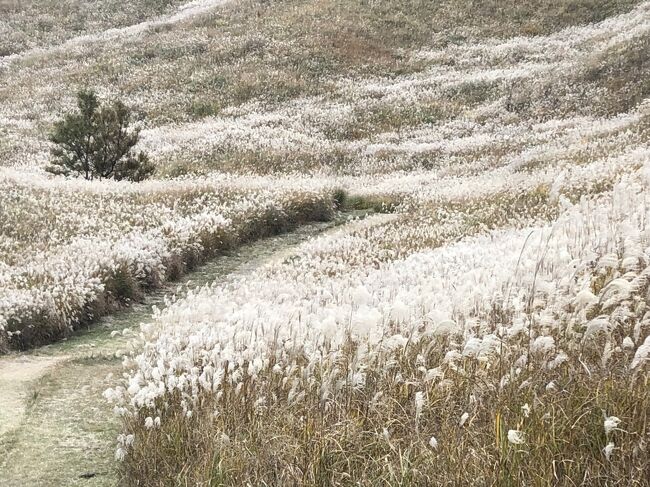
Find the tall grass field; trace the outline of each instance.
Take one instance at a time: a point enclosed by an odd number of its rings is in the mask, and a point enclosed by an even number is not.
[[[0,485],[239,486],[650,486],[650,2],[634,0],[93,0],[0,0],[0,410]],[[145,303],[153,293],[169,293],[162,304],[111,336],[125,346],[77,384],[90,406],[74,417],[111,435],[65,460],[72,469],[90,454],[106,459],[106,466],[67,477],[22,443],[32,411],[55,411],[45,385],[102,354],[73,346],[85,330],[102,330]],[[54,127],[75,111],[78,91],[93,90],[100,101],[121,100],[131,111],[137,146],[153,163],[153,176],[142,183],[51,174]],[[231,259],[253,242],[265,241],[323,221],[328,228],[244,271],[174,288],[217,259]],[[46,451],[71,445],[72,433],[63,426],[38,440]],[[40,373],[27,374],[26,364],[46,356],[52,359]],[[78,413],[58,407],[57,416]]]

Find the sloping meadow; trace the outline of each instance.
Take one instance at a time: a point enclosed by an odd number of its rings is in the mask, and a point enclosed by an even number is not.
[[[648,120],[647,85],[623,66],[640,66],[649,28],[647,2],[627,13],[590,26],[570,28],[547,36],[451,43],[409,54],[419,69],[404,75],[339,78],[330,94],[299,98],[276,109],[250,102],[197,122],[171,124],[146,131],[144,142],[156,155],[187,170],[209,166],[232,171],[227,161],[240,160],[245,171],[320,170],[349,191],[348,206],[358,200],[399,214],[389,221],[356,223],[336,234],[309,242],[294,257],[224,286],[209,286],[170,306],[142,328],[139,350],[125,362],[129,376],[105,394],[125,423],[116,452],[128,485],[157,485],[181,480],[194,485],[546,485],[550,479],[569,484],[645,485],[648,473],[647,390],[650,323],[647,312],[648,290]]]
[[[105,394],[125,423],[116,454],[130,483],[149,486],[173,481],[179,473],[191,485],[396,485],[541,484],[555,475],[564,480],[642,485],[648,471],[647,370],[650,353],[650,322],[647,306],[650,265],[647,194],[650,170],[647,165],[618,181],[612,191],[571,203],[558,191],[554,219],[531,203],[529,213],[492,223],[500,229],[463,238],[498,199],[484,200],[479,207],[457,207],[453,219],[424,218],[432,211],[399,216],[388,222],[353,224],[333,235],[304,244],[296,256],[226,285],[204,287],[156,315],[153,323],[142,327],[142,350],[127,360],[128,379]]]
[[[330,219],[334,212],[333,189],[310,178],[287,180],[247,180],[216,176],[211,179],[136,184],[96,183],[50,179],[38,175],[7,170],[0,175],[0,230],[3,236],[0,247],[0,348],[22,349],[53,341],[115,308],[141,296],[142,292],[176,278],[205,259],[249,240],[280,232],[307,221]]]
[[[236,3],[212,11],[218,0],[190,2],[199,14],[175,17],[172,1],[141,9],[172,12],[173,22],[128,27],[104,36],[91,30],[78,39],[56,30],[33,46],[65,42],[0,61],[0,119],[7,130],[0,151],[0,178],[0,347],[22,348],[59,338],[226,249],[307,221],[331,218],[336,206],[369,207],[395,215],[350,224],[334,234],[307,242],[295,255],[235,281],[192,291],[143,326],[123,377],[105,395],[125,424],[115,452],[126,485],[548,485],[549,478],[563,484],[644,485],[650,475],[647,386],[650,348],[648,203],[650,134],[649,64],[650,2],[528,2],[342,2],[335,0]],[[101,95],[119,94],[146,114],[141,145],[158,165],[158,177],[179,177],[138,185],[53,179],[23,167],[43,165],[49,157],[44,132],[69,106],[80,79],[97,85]]]
[[[162,176],[188,173],[325,171],[359,174],[438,167],[471,158],[477,165],[536,143],[527,137],[529,124],[564,118],[589,126],[631,111],[648,95],[648,3],[628,0],[573,2],[570,9],[563,0],[546,0],[544,10],[529,2],[508,1],[508,7],[486,3],[481,16],[467,14],[475,10],[475,2],[444,2],[431,6],[416,2],[383,3],[288,0],[273,3],[197,0],[176,11],[172,2],[133,2],[133,9],[169,11],[168,22],[155,21],[102,32],[95,27],[70,40],[25,52],[0,60],[0,120],[6,132],[0,141],[0,165],[35,165],[47,162],[46,134],[54,120],[73,107],[76,90],[93,85],[102,97],[120,97],[146,117],[143,145],[155,158]],[[118,10],[109,25],[120,25],[121,9],[112,9],[113,0],[102,0],[102,8]],[[441,139],[458,139],[441,150],[435,143]],[[543,35],[528,37],[535,22]]]

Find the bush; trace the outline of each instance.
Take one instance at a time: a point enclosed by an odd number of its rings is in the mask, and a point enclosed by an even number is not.
[[[46,170],[54,174],[70,175],[71,174],[82,175],[89,180],[108,178],[119,180],[143,181],[153,173],[154,168],[147,155],[143,152],[135,153],[133,149],[139,140],[139,129],[129,129],[132,121],[132,111],[120,101],[116,101],[109,105],[101,105],[95,93],[91,91],[80,91],[77,96],[78,112],[66,115],[64,119],[56,124],[49,140],[57,146],[51,151],[54,158],[51,165]]]

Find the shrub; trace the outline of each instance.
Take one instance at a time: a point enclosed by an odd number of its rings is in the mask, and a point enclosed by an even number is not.
[[[64,119],[56,124],[49,140],[57,146],[52,151],[54,159],[47,170],[54,174],[70,175],[71,174],[82,175],[89,180],[108,178],[119,180],[143,181],[153,173],[154,168],[145,152],[135,153],[133,149],[139,140],[139,129],[129,129],[132,121],[132,111],[120,101],[115,101],[109,105],[101,105],[95,93],[91,91],[80,91],[77,96],[78,112],[66,115]]]

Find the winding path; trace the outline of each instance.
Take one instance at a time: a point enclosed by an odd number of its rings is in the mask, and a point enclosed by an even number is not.
[[[148,295],[144,302],[105,318],[88,330],[79,333],[67,340],[28,353],[14,354],[0,358],[0,483],[3,487],[113,486],[118,482],[113,454],[120,423],[102,397],[102,392],[114,384],[113,376],[121,373],[121,350],[128,348],[129,338],[121,333],[124,329],[137,330],[139,324],[151,318],[151,306],[164,307],[165,295],[173,293],[178,285],[196,287],[215,281],[224,281],[249,273],[271,260],[286,258],[301,243],[346,221],[350,213],[328,223],[316,223],[303,226],[296,231],[243,246],[236,251],[211,261],[175,284]]]
[[[56,45],[37,47],[18,53],[0,57],[0,68],[7,66],[13,62],[27,58],[34,55],[42,55],[48,53],[65,51],[80,45],[138,36],[148,31],[170,26],[189,20],[232,2],[234,0],[194,0],[178,7],[173,13],[124,27],[117,27],[98,32],[85,34],[68,39]]]

